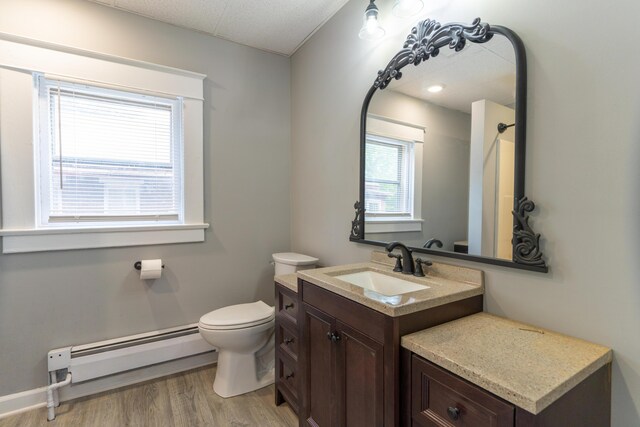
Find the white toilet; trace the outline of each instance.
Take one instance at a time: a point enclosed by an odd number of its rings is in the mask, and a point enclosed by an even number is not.
[[[270,361],[270,368],[265,372],[259,372],[257,357],[267,354],[274,348],[273,334],[275,321],[275,309],[261,301],[251,303],[234,305],[221,308],[208,313],[201,317],[199,324],[199,331],[204,340],[218,349],[218,364],[213,388],[218,395],[225,398],[247,393],[272,384],[274,380],[273,360]],[[301,269],[313,268],[319,259],[295,253],[273,254],[276,275],[292,273]]]
[[[318,260],[318,258],[296,253],[288,252],[284,253],[276,253],[272,255],[275,267],[275,276],[294,273],[301,270],[311,269],[316,267]]]

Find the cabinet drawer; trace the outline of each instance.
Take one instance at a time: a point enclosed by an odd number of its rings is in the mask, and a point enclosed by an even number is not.
[[[276,359],[279,368],[278,371],[277,384],[279,388],[283,388],[288,392],[287,394],[294,398],[297,403],[298,395],[298,382],[299,380],[296,365],[288,361],[286,357],[279,357]]]
[[[297,294],[277,286],[276,298],[277,296],[276,306],[276,314],[292,323],[294,326],[297,325],[298,301],[298,297]]]
[[[298,337],[296,332],[290,330],[281,323],[277,323],[276,327],[278,333],[276,334],[278,342],[277,345],[280,350],[288,355],[296,361],[297,361],[298,357]]]
[[[415,425],[429,426],[510,427],[514,426],[514,406],[494,396],[480,388],[413,354],[412,359],[412,418]]]

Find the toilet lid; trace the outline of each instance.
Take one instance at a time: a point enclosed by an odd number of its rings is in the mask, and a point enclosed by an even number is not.
[[[210,312],[201,317],[200,324],[205,327],[213,329],[219,328],[226,329],[233,327],[248,327],[264,323],[274,318],[275,314],[275,308],[265,304],[262,300],[252,303],[241,304],[224,307]]]

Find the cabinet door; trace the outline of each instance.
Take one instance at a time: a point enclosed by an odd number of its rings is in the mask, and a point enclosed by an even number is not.
[[[335,319],[319,310],[315,309],[307,304],[303,304],[304,317],[303,322],[303,335],[306,341],[304,350],[305,358],[305,392],[304,407],[300,425],[326,427],[337,426],[336,419],[336,407],[333,399],[335,355],[334,346],[330,338],[331,332],[335,331]]]
[[[336,355],[336,395],[338,406],[337,410],[340,426],[357,427],[374,427],[383,425],[384,406],[383,401],[383,345],[338,320],[335,325],[340,339],[334,344]]]

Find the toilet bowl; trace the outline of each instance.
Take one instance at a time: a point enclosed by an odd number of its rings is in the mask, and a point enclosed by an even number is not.
[[[261,301],[251,303],[234,305],[221,308],[208,313],[201,317],[198,325],[200,334],[204,340],[218,349],[218,364],[213,387],[216,394],[225,398],[247,393],[272,384],[274,380],[274,341],[275,309]],[[313,268],[318,259],[294,253],[273,254],[276,274],[289,274],[301,269]]]
[[[275,309],[261,301],[252,303],[234,305],[215,310],[202,316],[198,325],[200,333],[204,340],[218,349],[218,365],[213,387],[215,392],[222,397],[229,397],[253,391],[271,384],[275,381],[273,368],[260,377],[255,354],[259,351],[264,354],[266,344],[274,345],[272,338],[274,327]]]

